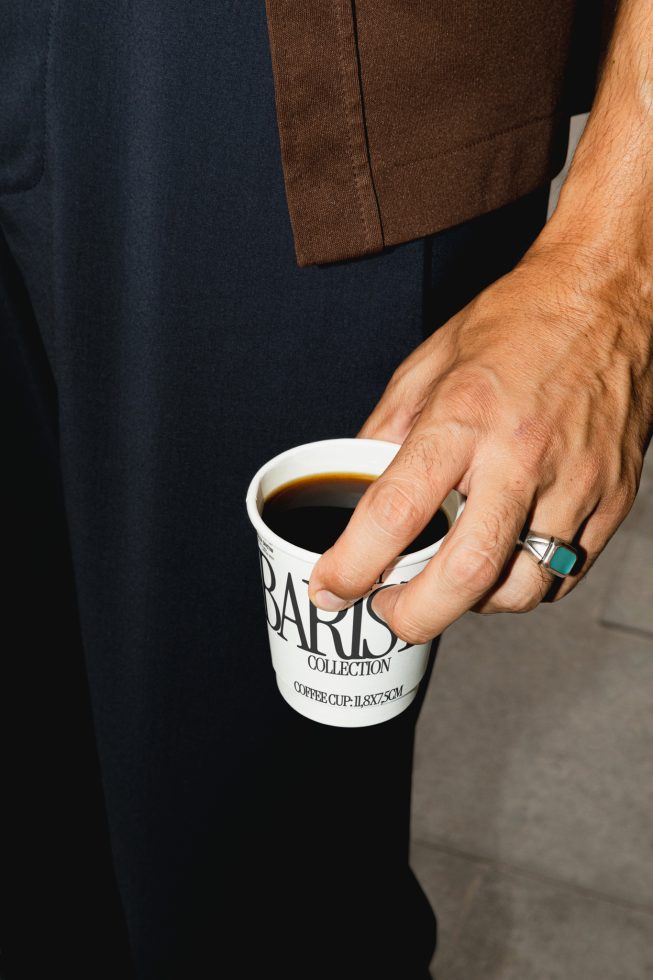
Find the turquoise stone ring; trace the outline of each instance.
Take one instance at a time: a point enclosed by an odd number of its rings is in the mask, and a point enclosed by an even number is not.
[[[518,542],[534,559],[538,564],[544,566],[557,577],[565,577],[571,573],[578,559],[578,554],[571,544],[557,537],[541,535],[535,532],[529,531],[524,539]]]

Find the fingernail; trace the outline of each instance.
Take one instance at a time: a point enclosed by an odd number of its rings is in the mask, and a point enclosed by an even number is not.
[[[349,604],[349,600],[341,598],[327,590],[320,590],[315,594],[314,604],[325,611],[338,611],[343,609]]]

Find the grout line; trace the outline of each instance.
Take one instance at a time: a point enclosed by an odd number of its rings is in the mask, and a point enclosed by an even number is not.
[[[633,627],[603,619],[599,619],[598,622],[600,626],[614,632],[620,632],[630,636],[635,636],[646,639],[650,642],[653,642],[653,632],[644,628]]]
[[[555,886],[563,890],[597,901],[653,916],[653,905],[629,900],[592,889],[551,875],[547,875],[532,869],[472,853],[441,842],[430,841],[420,838],[412,837],[412,843],[432,849],[432,850],[486,866],[486,870],[492,870],[506,876],[521,877],[537,882]]]
[[[449,965],[454,959],[472,907],[486,877],[487,866],[478,870],[465,892],[458,915],[447,946],[444,962],[439,964],[441,968]]]

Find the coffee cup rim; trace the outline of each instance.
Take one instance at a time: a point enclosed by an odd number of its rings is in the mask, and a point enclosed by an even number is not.
[[[308,563],[314,564],[321,558],[321,553],[314,552],[287,541],[270,529],[262,519],[256,501],[259,484],[269,470],[283,461],[318,446],[325,448],[354,443],[371,443],[377,447],[381,444],[398,450],[402,445],[386,440],[379,440],[360,437],[344,437],[313,441],[289,448],[275,455],[262,464],[251,479],[247,489],[245,501],[248,516],[258,535],[286,554]],[[420,550],[402,556],[388,566],[388,571],[425,562],[437,552],[446,535]],[[458,491],[452,489],[444,500],[453,493],[458,500],[455,516],[448,530],[452,528],[464,508],[466,498]],[[323,474],[338,472],[332,469],[324,469]],[[319,476],[319,470],[314,474]]]

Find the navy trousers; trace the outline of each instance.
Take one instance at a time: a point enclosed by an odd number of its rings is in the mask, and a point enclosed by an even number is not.
[[[259,977],[278,968],[286,978],[425,978],[436,943],[436,918],[408,863],[411,774],[415,727],[438,647],[414,704],[383,725],[351,730],[325,727],[294,713],[277,692],[269,652],[255,535],[245,515],[244,494],[254,471],[269,457],[300,442],[357,434],[396,366],[430,333],[518,260],[545,222],[548,186],[474,221],[361,259],[299,269],[295,262],[281,170],[264,4],[162,0],[105,3],[4,0],[7,29],[0,33],[4,93],[0,118],[0,270],[3,559],[8,580],[2,611],[3,651],[0,669],[0,961],[9,980],[41,979],[57,968],[69,980]]]

